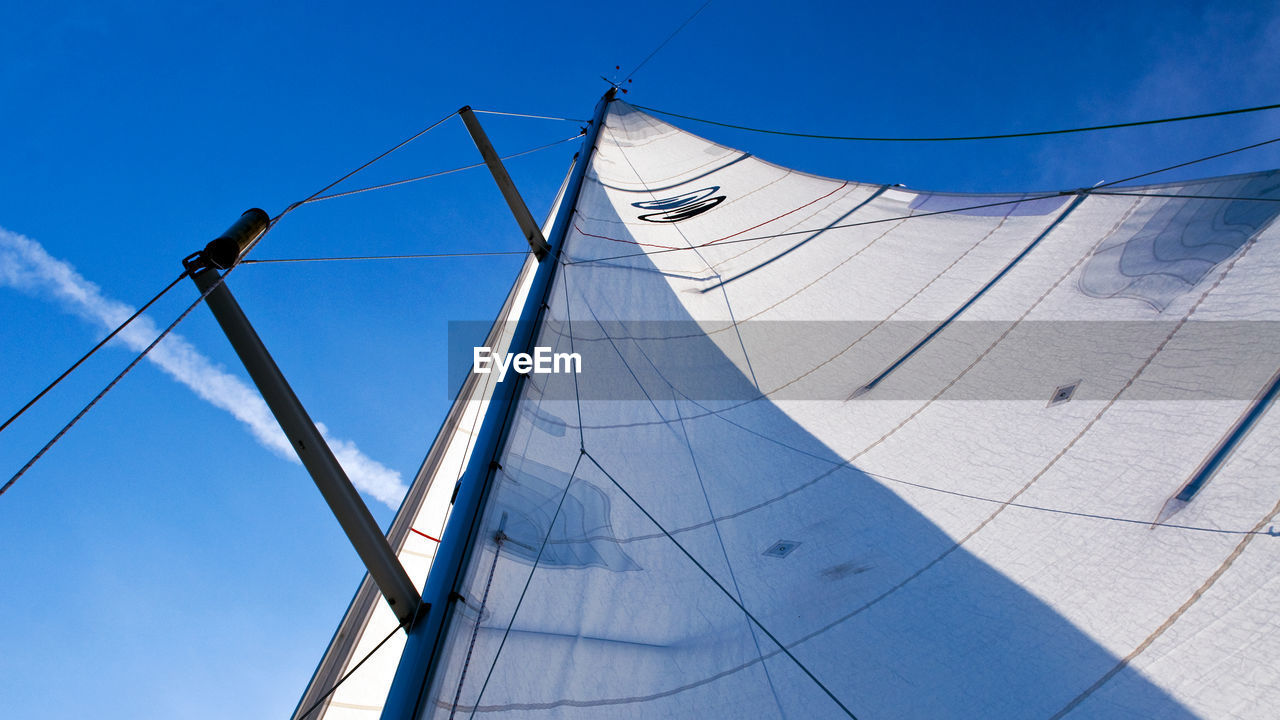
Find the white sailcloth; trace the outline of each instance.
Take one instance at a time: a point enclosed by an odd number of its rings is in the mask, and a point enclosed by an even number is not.
[[[1268,718],[1280,707],[1280,619],[1271,605],[1280,583],[1280,539],[1271,528],[1280,509],[1280,419],[1268,411],[1280,365],[1280,234],[1274,222],[1280,203],[1223,198],[1280,198],[1280,172],[1124,189],[1125,194],[954,195],[833,180],[789,170],[691,135],[619,102],[612,103],[576,208],[536,344],[582,355],[583,373],[531,375],[524,382],[488,505],[424,717],[615,718],[1009,717]]]

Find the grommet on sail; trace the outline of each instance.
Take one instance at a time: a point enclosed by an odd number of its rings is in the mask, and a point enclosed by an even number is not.
[[[1280,564],[1280,542],[1270,533],[1280,509],[1280,421],[1268,411],[1280,385],[1280,171],[1099,191],[967,195],[814,177],[711,142],[613,99],[579,158],[581,183],[568,182],[542,231],[551,247],[544,261],[530,255],[486,343],[510,349],[517,318],[529,319],[533,344],[582,356],[581,373],[513,376],[509,409],[490,412],[495,376],[469,376],[395,522],[390,539],[414,581],[422,585],[443,541],[461,538],[459,574],[451,578],[439,637],[415,643],[396,635],[309,717],[500,718],[1264,717],[1280,705],[1280,681],[1272,668],[1280,637],[1270,598]],[[399,623],[365,581],[298,710],[307,710]],[[475,518],[448,518],[459,480],[485,485]],[[492,458],[477,453],[485,426],[496,437]]]

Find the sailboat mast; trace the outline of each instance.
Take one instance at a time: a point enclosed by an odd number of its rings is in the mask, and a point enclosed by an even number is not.
[[[444,631],[453,612],[451,598],[455,597],[491,487],[497,460],[503,449],[516,397],[524,376],[515,373],[497,383],[480,428],[475,449],[459,482],[450,515],[422,594],[425,610],[411,630],[382,713],[382,720],[410,720],[416,716],[425,693],[429,692],[438,666]],[[581,189],[609,105],[617,90],[611,87],[598,102],[548,239],[550,252],[541,258],[511,342],[512,352],[526,352],[531,350]]]

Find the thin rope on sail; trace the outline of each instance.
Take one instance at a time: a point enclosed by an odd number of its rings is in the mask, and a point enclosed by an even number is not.
[[[587,454],[584,448],[579,454],[550,521],[524,585],[503,634],[481,687],[468,717],[473,719],[484,693],[489,683],[528,590],[534,573],[539,565],[550,537],[581,463],[582,457]],[[460,677],[458,689],[450,715],[450,719],[454,716],[462,686]],[[482,618],[477,617],[477,631]]]
[[[659,114],[727,128],[765,134],[814,139],[866,142],[941,142],[994,140],[1057,135],[1179,122],[1272,110],[1280,107],[1279,103],[1275,104],[1205,113],[1129,122],[1049,130],[994,134],[959,136],[849,136],[795,132],[753,127],[701,118],[637,104],[633,107]]]
[[[61,382],[147,310],[189,274],[184,270],[181,274],[119,325],[88,351],[24,405],[0,425],[1,433]]]
[[[245,265],[258,264],[356,261],[450,258],[528,255],[529,250],[522,251],[503,251],[481,252],[410,254],[390,255],[315,257],[254,259],[247,259],[240,262]]]
[[[493,579],[500,556],[503,542],[506,536],[503,532],[499,531],[494,539],[495,544],[493,561],[490,568],[479,607],[476,611],[476,621],[472,631],[470,640],[462,667],[449,716],[449,720],[454,720],[469,667],[474,651],[476,642],[487,605]],[[566,495],[568,490],[568,485],[566,485]],[[552,531],[549,526],[548,534]]]
[[[405,626],[407,620],[400,623],[349,670],[341,677],[304,712],[298,716],[298,720],[304,720],[308,717],[317,709],[349,678],[368,660],[375,654],[398,632]]]
[[[417,529],[410,526],[410,531],[420,536],[437,543],[441,542],[440,538],[435,537]]]
[[[853,712],[803,663],[731,593],[642,505],[593,457],[588,450],[582,452],[637,509],[659,529],[676,547],[687,558],[735,605],[807,676],[852,720],[858,720]]]
[[[648,255],[661,255],[665,252],[683,252],[691,250],[698,250],[708,245],[735,245],[740,242],[750,242],[815,233],[820,229],[828,229],[855,228],[882,223],[890,223],[921,218],[930,218],[934,215],[949,215],[970,210],[980,210],[988,208],[999,208],[1003,205],[1017,205],[1021,202],[1031,202],[1069,195],[1084,191],[1065,190],[1026,197],[1021,197],[1017,200],[1002,200],[994,202],[981,202],[977,205],[967,205],[962,208],[953,208],[946,210],[936,210],[908,215],[897,215],[891,218],[881,218],[853,223],[842,223],[816,229],[812,228],[745,237],[720,238],[688,247],[668,247],[648,252],[629,252],[625,255],[610,255],[603,258],[593,258],[578,260],[568,260],[566,264],[575,265],[590,263],[602,263],[609,260],[620,260]],[[595,237],[631,245],[642,245],[638,242],[597,234],[583,233],[590,237]]]
[[[484,161],[415,177],[347,191],[325,195],[314,196],[298,204],[304,204],[339,198],[371,191],[389,188],[472,169],[484,166]],[[526,155],[556,146],[578,139],[584,134],[585,130],[572,136],[523,151],[501,157],[502,160],[508,160]]]

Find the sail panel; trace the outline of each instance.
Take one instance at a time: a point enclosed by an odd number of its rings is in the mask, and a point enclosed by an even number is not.
[[[1124,189],[1148,196],[1044,193],[958,195],[840,181],[795,172],[704,140],[615,101],[609,113],[568,235],[536,344],[583,354],[583,374],[529,375],[519,396],[437,676],[422,717],[1055,717],[1265,717],[1280,697],[1268,657],[1280,649],[1280,630],[1265,609],[1280,564],[1272,523],[1277,512],[1280,428],[1258,398],[1276,371],[1280,249],[1273,203],[1211,198],[1280,197],[1276,172]],[[1190,503],[1170,501],[1242,416],[1253,418],[1243,441]]]

